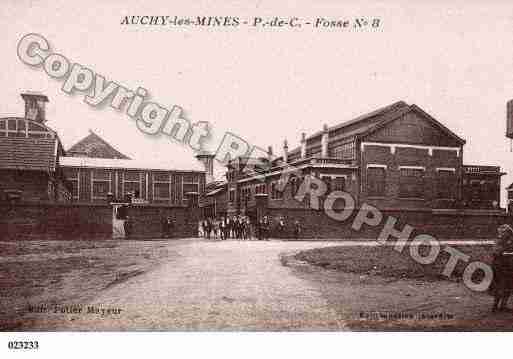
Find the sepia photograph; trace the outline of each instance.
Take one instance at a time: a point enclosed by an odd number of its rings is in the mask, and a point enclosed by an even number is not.
[[[203,355],[218,356],[217,347],[234,340],[241,349],[255,345],[254,357],[339,355],[336,346],[356,342],[363,347],[379,333],[378,344],[398,337],[435,341],[435,331],[450,334],[447,346],[465,331],[467,344],[485,337],[507,343],[513,330],[513,185],[513,5],[505,1],[278,1],[123,1],[1,0],[0,9],[1,38],[0,85],[0,329],[4,354],[35,353],[50,357],[57,349],[54,340],[77,340],[65,353],[105,349],[109,335],[128,352],[135,343],[181,342],[189,355],[203,346]],[[257,352],[281,345],[283,351]],[[319,343],[330,339],[333,349]],[[373,356],[383,354],[377,344]]]

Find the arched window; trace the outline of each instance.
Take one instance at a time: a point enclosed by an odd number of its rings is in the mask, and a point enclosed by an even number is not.
[[[45,126],[36,122],[22,118],[4,118],[0,120],[0,137],[13,137],[36,138],[55,138],[55,133]]]

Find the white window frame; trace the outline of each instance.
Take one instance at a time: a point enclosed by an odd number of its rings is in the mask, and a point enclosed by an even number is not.
[[[138,183],[139,187],[139,194],[141,198],[142,196],[141,197],[142,192],[142,172],[138,171],[129,171],[132,172],[137,172],[138,174],[139,179],[137,181],[135,180],[126,180],[126,178],[125,176],[128,171],[123,171],[122,174],[122,197],[124,198],[126,195],[127,194],[125,190],[125,183]]]
[[[183,199],[185,195],[184,190],[184,185],[189,185],[193,184],[197,185],[197,191],[199,194],[200,188],[199,176],[194,176],[192,177],[196,179],[196,181],[190,182],[185,182],[185,176],[187,175],[182,175],[181,187],[182,195],[182,199]]]
[[[107,180],[109,185],[109,189],[108,193],[112,193],[112,171],[107,171],[109,175],[109,179],[108,180],[104,179],[95,179],[94,176],[94,170],[92,170],[91,173],[91,200],[103,200],[107,199],[107,196],[103,197],[104,196],[98,197],[94,196],[94,183],[97,182],[107,182]]]
[[[172,184],[172,177],[170,173],[166,174],[168,175],[168,181],[157,180],[155,179],[156,173],[152,173],[152,188],[153,200],[170,201],[171,201],[173,197]],[[166,197],[160,197],[156,196],[155,188],[155,184],[168,184],[169,193],[169,197],[165,198]]]
[[[76,181],[77,183],[77,194],[75,197],[72,193],[72,199],[75,200],[79,200],[80,198],[80,169],[77,169],[76,172],[76,177],[68,177],[67,180],[70,181]]]
[[[401,178],[401,174],[399,173],[399,193],[398,198],[402,200],[425,200],[425,197],[401,197],[400,189],[401,183],[400,184]],[[399,172],[403,169],[419,170],[424,171],[424,176],[426,172],[426,167],[424,166],[398,166],[398,168]],[[423,181],[423,192],[425,196],[426,185],[425,181]]]

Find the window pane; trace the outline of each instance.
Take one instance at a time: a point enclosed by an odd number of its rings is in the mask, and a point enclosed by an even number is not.
[[[99,182],[95,181],[94,183],[93,181],[93,197],[100,198],[106,198],[109,191],[109,183],[107,182]]]
[[[187,182],[192,183],[197,182],[197,177],[195,175],[191,174],[185,174],[183,177],[183,182]]]
[[[189,192],[199,192],[198,189],[198,185],[196,184],[188,184],[184,183],[183,186],[183,193],[185,194]]]
[[[454,172],[445,170],[438,171],[437,186],[437,198],[450,199],[455,198],[456,190],[457,186],[456,185],[456,176]]]
[[[8,123],[8,130],[16,130],[16,124],[17,120],[9,120]]]
[[[385,196],[385,184],[386,174],[384,168],[367,168],[367,176],[368,196]]]
[[[165,173],[155,173],[153,176],[154,181],[163,182],[169,182],[170,178],[169,174]]]
[[[0,120],[0,130],[5,130],[6,128],[6,120]]]
[[[343,177],[335,177],[333,181],[333,186],[332,190],[335,191],[344,191],[345,189],[345,178]]]
[[[73,180],[69,182],[71,183],[71,189],[72,195],[73,197],[78,198],[78,182],[77,180]]]
[[[163,199],[169,199],[170,197],[170,195],[169,184],[160,183],[156,183],[154,186],[155,194],[154,194],[156,198]]]
[[[140,186],[138,182],[137,183],[133,182],[125,182],[124,185],[124,190],[125,194],[131,193],[132,194],[137,198],[140,198]]]
[[[131,171],[129,171],[124,173],[124,180],[127,181],[140,181],[140,176],[139,172]]]
[[[420,169],[401,169],[400,176],[400,197],[407,198],[424,198],[424,171]]]
[[[29,130],[34,131],[47,131],[46,128],[35,123],[31,122],[28,123],[29,127]]]
[[[109,174],[111,173],[109,171],[101,170],[94,170],[93,173],[93,179],[96,180],[109,180],[110,178]]]

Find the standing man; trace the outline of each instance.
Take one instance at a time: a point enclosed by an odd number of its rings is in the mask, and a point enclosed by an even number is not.
[[[166,220],[166,228],[167,230],[166,235],[168,238],[172,237],[172,233],[174,232],[174,221],[172,217],[170,216],[168,216]]]
[[[130,238],[130,237],[132,233],[132,224],[131,219],[127,214],[124,224],[125,236],[127,239]]]
[[[300,222],[296,219],[294,223],[294,237],[296,240],[298,239],[301,232],[301,227]]]

